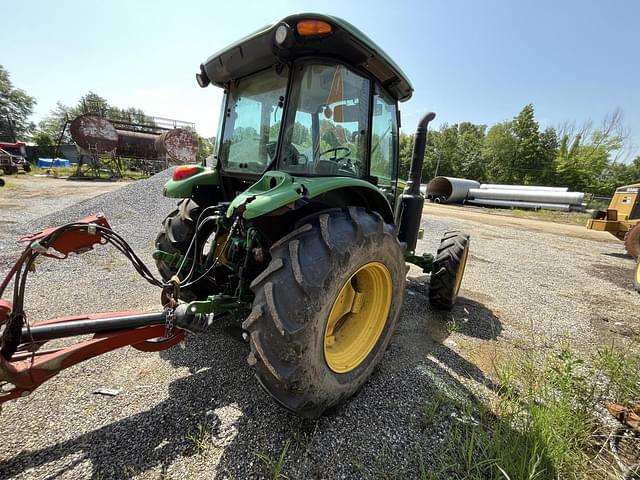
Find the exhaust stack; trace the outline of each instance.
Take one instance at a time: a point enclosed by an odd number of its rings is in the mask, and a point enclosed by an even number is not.
[[[398,204],[398,209],[396,214],[396,218],[400,226],[398,235],[400,242],[406,243],[408,252],[414,253],[417,241],[424,202],[424,198],[420,191],[421,178],[427,137],[428,125],[436,116],[434,112],[429,112],[422,117],[417,127],[413,150],[408,182]]]

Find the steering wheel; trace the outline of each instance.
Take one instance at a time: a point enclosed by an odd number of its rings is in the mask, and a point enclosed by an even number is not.
[[[350,156],[351,152],[351,150],[347,147],[336,147],[327,150],[321,153],[320,152],[320,156],[323,156],[327,154],[327,153],[334,152],[334,156],[331,159],[332,161],[339,162],[346,159]],[[339,157],[337,157],[337,152],[342,151],[346,152],[343,156]]]

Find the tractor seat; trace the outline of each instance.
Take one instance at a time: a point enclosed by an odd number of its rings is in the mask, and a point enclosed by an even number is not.
[[[329,160],[325,160],[319,159],[317,162],[315,169],[315,173],[320,175],[333,176],[337,176],[339,166],[338,166],[337,162]]]

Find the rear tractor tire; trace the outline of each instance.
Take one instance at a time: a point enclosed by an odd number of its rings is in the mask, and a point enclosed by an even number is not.
[[[429,287],[429,300],[431,305],[435,308],[441,310],[450,310],[456,302],[458,294],[464,274],[468,256],[470,239],[467,233],[456,231],[449,231],[444,234],[434,260]]]
[[[271,264],[250,284],[255,296],[252,311],[242,325],[249,335],[251,350],[247,360],[255,368],[258,381],[271,396],[284,407],[302,417],[316,418],[324,411],[351,396],[364,384],[383,355],[390,341],[399,317],[405,294],[405,262],[393,225],[386,224],[380,216],[360,208],[321,212],[300,222],[300,226],[271,246]]]
[[[632,256],[636,261],[640,261],[640,222],[634,226],[627,232],[625,236],[624,241],[625,248],[628,254]]]

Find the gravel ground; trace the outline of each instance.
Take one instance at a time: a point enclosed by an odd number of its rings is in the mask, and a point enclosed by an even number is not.
[[[463,229],[472,234],[471,253],[458,305],[447,315],[430,310],[426,296],[428,278],[412,266],[408,278],[409,293],[395,338],[378,369],[357,396],[316,421],[301,420],[283,411],[259,388],[245,360],[248,348],[221,324],[210,334],[187,338],[186,346],[157,353],[141,353],[129,348],[114,352],[65,371],[29,397],[4,405],[0,430],[4,442],[0,455],[0,478],[234,478],[238,479],[270,477],[284,451],[282,472],[290,478],[416,478],[421,465],[428,470],[435,458],[431,453],[444,439],[451,417],[443,415],[426,428],[420,421],[421,408],[439,394],[455,397],[474,397],[493,387],[490,362],[524,338],[550,348],[563,341],[588,350],[601,342],[624,341],[638,326],[640,296],[631,289],[632,262],[623,256],[620,243],[601,242],[441,216],[424,219],[425,238],[419,242],[419,251],[434,251],[444,230]],[[44,262],[32,277],[27,301],[32,320],[81,312],[157,308],[158,291],[139,280],[131,267],[108,248],[101,247],[92,252],[63,262]],[[160,197],[166,173],[72,206],[49,216],[19,223],[21,234],[97,212],[104,212],[114,229],[126,237],[143,259],[150,262],[154,239],[163,217],[173,208],[173,201]],[[0,231],[0,269],[5,272],[19,250],[11,245],[13,234]],[[99,386],[123,388],[118,396],[108,397],[91,394]]]

